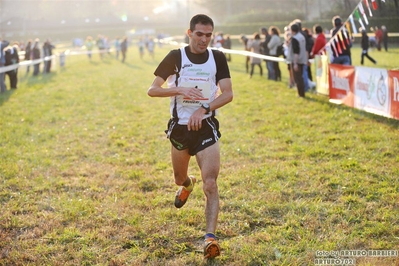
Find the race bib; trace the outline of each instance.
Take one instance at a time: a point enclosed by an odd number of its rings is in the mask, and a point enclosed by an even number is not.
[[[178,98],[179,102],[184,106],[201,106],[201,104],[210,102],[211,92],[211,82],[209,78],[197,78],[185,77],[181,77],[180,87],[183,87],[188,89],[198,87],[196,88],[202,89],[201,90],[203,97],[199,98],[192,98],[181,95]]]

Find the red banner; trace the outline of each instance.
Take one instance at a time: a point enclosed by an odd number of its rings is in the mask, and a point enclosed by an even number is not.
[[[342,65],[336,64],[329,64],[329,94],[330,100],[334,101],[338,103],[343,103],[351,107],[354,107],[354,89],[355,71],[355,67],[351,66]]]
[[[391,108],[390,113],[392,118],[399,119],[399,70],[392,70],[388,71],[388,81],[390,93],[390,104]]]

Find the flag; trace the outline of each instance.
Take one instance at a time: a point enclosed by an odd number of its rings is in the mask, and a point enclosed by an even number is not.
[[[376,0],[371,0],[372,4],[374,10],[378,10],[376,9],[378,8]]]
[[[366,29],[363,23],[359,13],[357,9],[356,9],[354,13],[354,15],[357,19],[363,29]]]
[[[342,32],[343,31],[345,31],[343,30],[341,31],[339,31],[338,35],[341,42],[342,43],[340,43],[343,50],[346,50],[346,47]]]
[[[368,25],[369,23],[367,18],[367,14],[366,16],[362,3],[360,2],[358,6],[359,8],[360,13],[362,14],[363,18],[364,19],[366,24]]]
[[[334,38],[334,42],[336,45],[337,51],[338,49],[338,54],[342,54],[342,50],[340,45],[340,41],[338,37],[338,33],[337,33]]]
[[[350,45],[350,34],[351,36],[350,32],[350,28],[348,31],[344,30],[343,29],[343,33],[346,39],[347,44]],[[349,28],[348,24],[345,25]]]
[[[339,55],[335,46],[335,42],[333,42],[335,41],[331,42],[331,47],[332,47],[334,51],[336,56],[338,56]]]
[[[370,17],[374,16],[373,15],[371,11],[371,10],[368,0],[364,0],[366,6],[369,12]]]
[[[351,14],[349,18],[351,26],[352,26],[353,32],[355,34],[359,33],[358,32],[356,26],[354,22],[353,15]]]

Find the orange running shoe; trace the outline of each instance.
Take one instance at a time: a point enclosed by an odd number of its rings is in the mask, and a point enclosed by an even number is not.
[[[192,186],[191,190],[187,190],[185,187],[181,186],[177,192],[176,191],[175,204],[174,202],[176,208],[181,208],[186,202],[189,196],[193,189],[194,185],[196,182],[196,181],[195,177],[190,176]]]
[[[205,240],[204,253],[204,257],[207,258],[213,258],[219,256],[220,256],[221,252],[220,247],[217,241],[213,238],[208,238]]]

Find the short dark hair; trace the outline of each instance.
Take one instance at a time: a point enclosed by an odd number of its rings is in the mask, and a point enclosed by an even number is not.
[[[294,23],[292,23],[290,27],[292,32],[296,32],[295,33],[299,32],[300,28],[298,24]]]
[[[323,32],[322,27],[319,25],[315,25],[314,28],[314,32],[315,30],[316,34],[319,34]]]
[[[297,24],[299,27],[300,30],[302,27],[302,23],[300,19],[296,19],[292,21],[294,22],[293,23]]]
[[[334,16],[332,20],[334,26],[337,27],[342,25],[342,21],[340,17],[341,16]]]
[[[190,23],[190,30],[193,31],[195,30],[195,26],[198,24],[207,25],[211,25],[213,29],[214,28],[214,24],[212,19],[208,16],[203,14],[198,14],[191,18]]]

